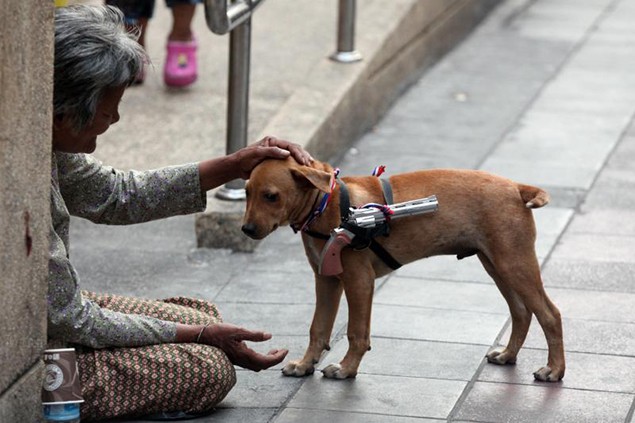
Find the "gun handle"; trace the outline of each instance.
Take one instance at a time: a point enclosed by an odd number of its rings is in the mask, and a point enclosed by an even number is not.
[[[336,232],[332,233],[331,237],[327,242],[320,256],[319,271],[320,274],[326,276],[334,276],[342,273],[343,269],[341,261],[341,253],[342,249],[351,243],[353,236],[350,232],[346,230]]]

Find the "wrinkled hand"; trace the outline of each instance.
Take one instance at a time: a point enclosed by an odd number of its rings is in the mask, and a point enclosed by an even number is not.
[[[261,331],[253,331],[230,324],[224,323],[220,323],[206,327],[201,335],[199,342],[218,347],[225,352],[232,363],[241,367],[258,372],[271,367],[281,362],[286,356],[289,350],[283,349],[275,349],[270,351],[265,355],[257,352],[248,347],[245,341],[261,342],[271,339],[272,335]]]
[[[309,165],[313,160],[312,156],[298,144],[293,143],[273,137],[267,136],[261,140],[242,149],[234,153],[238,159],[240,168],[241,178],[248,179],[254,167],[264,160],[269,158],[284,159],[291,156],[299,163],[305,165]]]

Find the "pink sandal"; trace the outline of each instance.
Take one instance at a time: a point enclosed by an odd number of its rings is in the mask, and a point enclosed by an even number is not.
[[[168,41],[167,46],[167,56],[164,68],[164,80],[166,85],[173,87],[185,87],[195,82],[197,78],[197,61],[196,56],[197,44],[195,38],[190,41],[185,42],[177,41]]]

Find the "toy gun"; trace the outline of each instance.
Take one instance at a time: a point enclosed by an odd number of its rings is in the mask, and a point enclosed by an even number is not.
[[[351,208],[350,213],[348,218],[343,226],[351,226],[367,229],[371,229],[380,225],[389,220],[435,212],[438,208],[437,196],[433,195],[425,198],[384,206],[371,204],[360,208]],[[337,275],[343,272],[341,261],[341,253],[342,249],[351,244],[356,235],[353,231],[340,226],[331,231],[331,235],[324,248],[320,256],[319,273],[326,276],[332,276]]]

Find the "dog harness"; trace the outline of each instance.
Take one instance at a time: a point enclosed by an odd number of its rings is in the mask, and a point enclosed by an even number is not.
[[[350,247],[357,251],[363,250],[369,248],[389,267],[394,270],[398,269],[402,266],[385,248],[374,239],[379,236],[388,236],[390,231],[388,220],[382,224],[372,228],[364,228],[351,224],[347,222],[350,212],[350,198],[349,191],[345,183],[339,177],[339,169],[336,169],[330,192],[325,194],[321,201],[319,206],[312,212],[301,227],[292,226],[294,232],[302,231],[307,235],[316,239],[329,240],[331,236],[309,230],[309,226],[323,212],[330,201],[335,184],[339,185],[340,189],[340,215],[342,223],[340,226],[355,234],[353,241]],[[393,204],[393,197],[392,188],[388,180],[381,178],[380,179],[385,205]],[[386,167],[380,166],[373,170],[373,176],[379,177]]]

